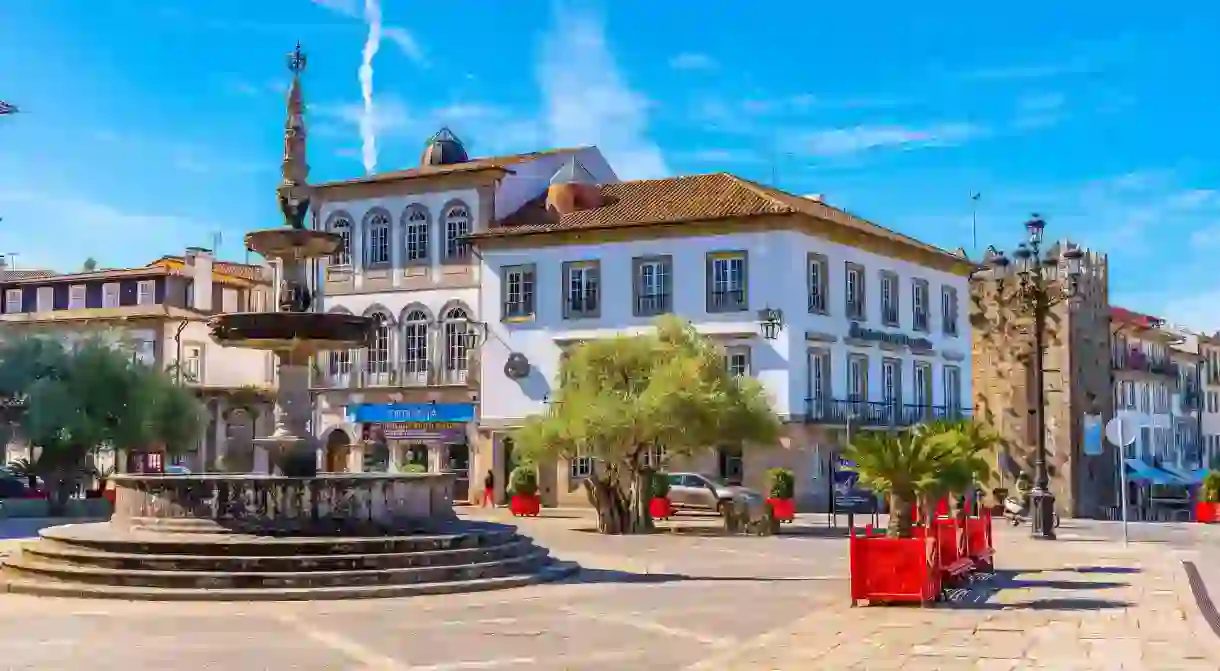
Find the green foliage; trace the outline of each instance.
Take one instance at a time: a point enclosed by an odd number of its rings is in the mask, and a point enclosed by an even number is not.
[[[1214,503],[1220,503],[1220,472],[1212,470],[1208,472],[1203,479],[1200,494],[1202,501]]]
[[[531,464],[524,464],[516,467],[511,471],[509,481],[509,490],[511,494],[522,496],[533,496],[537,494],[538,490],[538,478],[536,468]]]
[[[655,472],[651,474],[650,487],[651,498],[667,498],[670,491],[670,485],[669,474],[662,472]]]
[[[98,264],[96,260],[92,257],[88,257],[82,265],[82,270],[86,272],[91,272],[96,270]]]
[[[784,468],[773,468],[767,471],[767,477],[768,489],[770,498],[788,500],[794,498],[795,490],[795,476],[791,469]]]
[[[194,447],[204,426],[203,408],[191,391],[174,385],[172,379],[162,371],[141,364],[112,341],[102,337],[85,338],[68,346],[58,339],[41,335],[0,341],[0,397],[25,397],[27,409],[16,419],[17,431],[31,444],[42,448],[37,466],[39,472],[68,471],[80,475],[90,451],[105,444],[120,449],[164,448],[168,452],[179,452]]]
[[[516,452],[537,463],[583,456],[599,459],[598,473],[585,482],[599,514],[599,528],[616,533],[647,530],[646,497],[628,493],[649,488],[642,475],[663,465],[646,462],[648,452],[662,445],[668,457],[688,456],[711,445],[770,444],[777,442],[781,426],[759,381],[733,376],[726,371],[723,349],[678,318],[671,316],[657,320],[655,333],[589,341],[573,347],[560,370],[559,383],[546,414],[529,418],[515,436]],[[617,523],[603,524],[607,515],[630,519]]]
[[[428,469],[426,465],[417,463],[407,463],[403,469],[403,472],[408,473],[426,473]]]

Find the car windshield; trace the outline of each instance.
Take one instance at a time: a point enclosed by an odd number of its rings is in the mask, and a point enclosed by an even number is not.
[[[727,482],[723,478],[705,475],[701,476],[707,480],[707,481],[716,486],[723,487],[729,486]]]

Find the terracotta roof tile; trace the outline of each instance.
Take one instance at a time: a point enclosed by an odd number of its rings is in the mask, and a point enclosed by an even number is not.
[[[558,216],[547,210],[545,193],[501,221],[500,225],[471,236],[475,240],[563,231],[694,223],[731,218],[748,218],[767,215],[806,215],[939,254],[962,258],[958,255],[896,232],[819,201],[790,194],[726,173],[705,174],[599,185],[605,205]]]
[[[255,264],[247,264],[224,261],[213,261],[214,271],[253,281],[262,281],[264,270],[263,266]],[[184,257],[170,255],[153,262],[148,266],[154,266],[166,261],[185,265]]]
[[[1164,324],[1163,320],[1157,317],[1139,313],[1116,306],[1110,307],[1110,316],[1112,322],[1135,326],[1150,329],[1158,328]]]
[[[491,157],[476,158],[466,162],[446,165],[430,165],[401,170],[384,172],[360,178],[327,182],[311,185],[315,189],[363,183],[374,183],[432,177],[439,175],[497,169],[508,170],[508,166],[555,154],[578,152],[589,147],[575,147],[545,150],[520,154]]]

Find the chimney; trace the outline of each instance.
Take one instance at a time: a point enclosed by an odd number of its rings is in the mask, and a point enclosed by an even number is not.
[[[555,174],[550,181],[547,193],[547,210],[562,215],[582,210],[599,208],[603,204],[601,190],[594,177],[572,156]]]
[[[213,308],[212,302],[213,256],[211,250],[198,247],[188,247],[185,253],[185,265],[187,269],[187,276],[193,281],[193,288],[189,299],[190,303],[189,307],[198,311],[211,312]]]

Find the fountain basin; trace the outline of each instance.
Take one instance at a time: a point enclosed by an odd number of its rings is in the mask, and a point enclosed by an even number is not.
[[[339,313],[295,312],[260,312],[256,313],[232,313],[215,316],[208,322],[213,338],[225,346],[284,352],[310,353],[327,350],[341,350],[367,346],[375,324],[372,318]]]
[[[112,527],[143,531],[306,536],[355,534],[369,536],[420,532],[440,527],[456,519],[452,501],[453,474],[325,473],[310,477],[291,477],[270,475],[205,473],[180,475],[158,474],[125,474],[112,476],[115,488],[115,511],[110,523]]]
[[[308,259],[331,255],[341,247],[343,239],[340,234],[306,229],[278,228],[251,232],[244,237],[247,248],[272,259]]]

